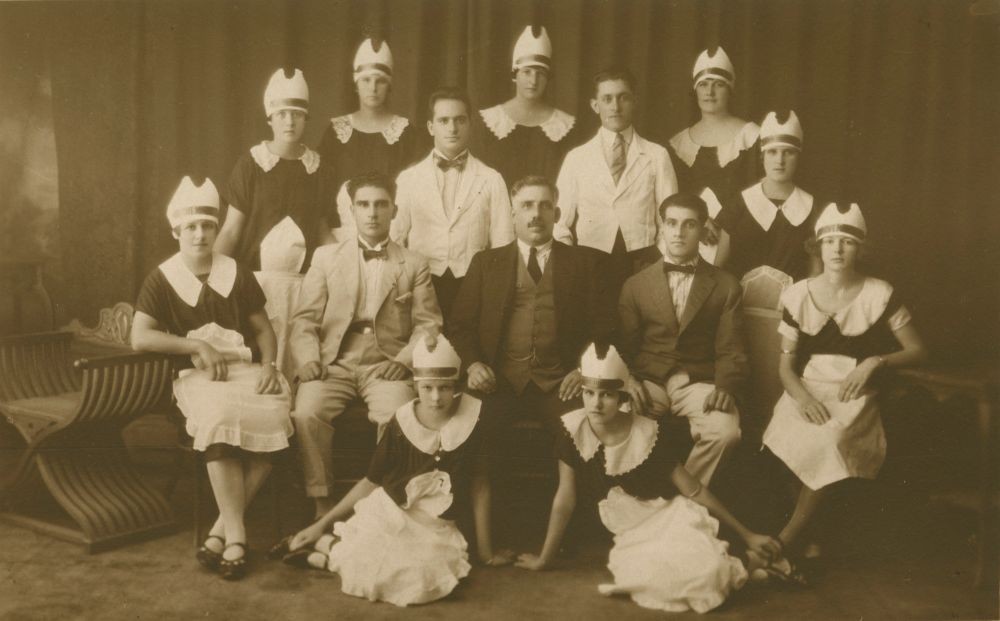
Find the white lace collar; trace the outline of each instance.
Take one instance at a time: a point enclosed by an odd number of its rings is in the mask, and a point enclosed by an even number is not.
[[[797,186],[779,208],[764,194],[761,182],[749,187],[742,192],[742,197],[751,215],[765,231],[769,231],[779,209],[792,226],[798,226],[803,223],[812,211],[814,197]]]
[[[881,318],[887,307],[893,288],[888,282],[872,277],[866,277],[861,290],[853,301],[843,308],[834,313],[826,313],[816,306],[809,292],[808,285],[810,279],[801,280],[785,290],[781,297],[782,304],[799,324],[799,330],[804,333],[813,336],[820,332],[831,318],[836,323],[841,334],[845,336],[856,336],[864,333]]]
[[[338,140],[345,145],[350,139],[354,130],[353,114],[349,114],[343,116],[331,118],[331,123]],[[380,132],[389,145],[395,144],[400,138],[404,130],[409,124],[409,119],[394,114],[387,127]]]
[[[420,423],[415,414],[416,399],[399,408],[395,415],[402,432],[413,445],[422,452],[429,455],[436,454],[439,450],[452,451],[462,445],[472,433],[479,419],[481,402],[475,398],[464,394],[455,396],[459,401],[457,411],[440,430],[429,429]]]
[[[266,146],[266,142],[263,142],[250,149],[251,156],[260,168],[265,172],[269,172],[281,159],[281,157],[271,152]],[[307,174],[312,174],[318,169],[320,162],[320,157],[318,153],[306,147],[302,155],[298,158],[302,163],[306,170]]]
[[[518,125],[508,114],[501,103],[488,109],[480,110],[480,114],[486,126],[497,139],[504,140]],[[558,142],[566,136],[575,124],[575,117],[554,107],[553,111],[548,119],[539,125],[546,136],[551,142]]]
[[[747,122],[734,137],[731,141],[717,147],[717,158],[720,167],[724,167],[737,158],[741,152],[753,146],[757,139],[760,131],[759,126],[751,122]],[[680,159],[689,167],[693,165],[701,146],[693,141],[690,135],[690,128],[686,128],[673,136],[669,141],[671,146]]]
[[[194,307],[197,303],[204,285],[209,286],[224,298],[228,298],[234,286],[237,270],[236,260],[214,252],[212,259],[212,267],[205,284],[191,272],[183,261],[181,254],[177,253],[159,265],[159,269],[164,275],[173,290],[189,306]]]
[[[658,439],[658,426],[655,420],[626,412],[624,415],[633,417],[630,432],[626,440],[614,446],[605,446],[605,472],[610,476],[617,476],[627,473],[642,464],[650,455]],[[577,451],[584,461],[590,461],[594,457],[602,443],[590,426],[586,413],[582,408],[561,416],[562,424],[572,439]]]

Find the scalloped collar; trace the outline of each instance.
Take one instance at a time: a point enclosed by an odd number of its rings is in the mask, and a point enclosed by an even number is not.
[[[718,163],[720,167],[724,167],[737,158],[741,152],[751,147],[757,140],[760,129],[758,125],[752,122],[747,122],[734,137],[731,141],[716,147]],[[701,146],[692,140],[690,133],[690,127],[682,130],[673,136],[669,142],[677,155],[689,168],[693,165]]]
[[[159,265],[159,269],[163,274],[174,291],[188,306],[193,307],[197,305],[203,286],[207,285],[224,298],[228,298],[234,286],[237,272],[236,260],[226,256],[213,252],[212,267],[207,279],[204,283],[188,269],[179,252],[174,255]]]
[[[630,413],[624,414],[633,417],[630,432],[625,441],[613,446],[605,446],[605,473],[612,477],[622,475],[643,464],[652,452],[658,437],[658,426],[655,420]],[[593,459],[602,443],[592,429],[583,408],[569,413],[561,417],[562,424],[572,439],[577,451],[585,462]]]
[[[504,140],[518,125],[508,114],[501,103],[493,107],[479,111],[486,126],[497,139]],[[554,107],[552,113],[548,119],[539,125],[546,137],[552,142],[558,142],[566,136],[575,124],[575,117]]]
[[[864,333],[884,315],[894,288],[885,281],[867,276],[856,298],[844,307],[833,313],[824,312],[817,307],[808,289],[808,283],[813,279],[805,279],[796,283],[785,291],[781,297],[782,304],[799,324],[799,330],[811,336],[817,335],[832,318],[843,336],[857,336]]]
[[[748,210],[752,216],[765,231],[769,231],[779,211],[783,213],[784,217],[794,226],[798,226],[803,223],[812,211],[814,197],[797,186],[779,208],[763,193],[762,182],[758,183],[745,189],[741,194]]]
[[[410,124],[408,119],[394,114],[387,127],[380,132],[383,137],[389,145],[395,144],[400,138],[404,130]],[[354,130],[353,114],[349,114],[338,117],[331,118],[331,123],[338,140],[345,145],[350,139]]]
[[[265,141],[250,148],[250,152],[252,157],[259,167],[265,172],[269,172],[282,158],[269,150],[266,145]],[[318,169],[320,162],[320,157],[318,153],[305,146],[302,156],[298,158],[302,163],[308,175],[312,174]]]
[[[459,401],[457,412],[438,430],[429,429],[419,422],[415,413],[416,398],[402,406],[394,415],[404,435],[417,449],[426,454],[433,455],[440,451],[453,451],[464,443],[472,433],[479,419],[481,402],[475,398],[464,394],[456,397]]]

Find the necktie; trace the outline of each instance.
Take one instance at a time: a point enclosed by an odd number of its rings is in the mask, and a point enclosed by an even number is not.
[[[663,265],[664,273],[668,274],[673,271],[691,274],[695,273],[695,265],[678,265],[667,262],[664,262]]]
[[[452,159],[448,159],[439,155],[435,154],[435,163],[442,171],[447,172],[449,169],[454,168],[460,172],[463,171],[467,161],[468,153],[467,151]]]
[[[532,246],[530,248],[527,266],[527,271],[537,285],[542,275],[542,271],[539,264],[537,256],[537,249]]]
[[[610,167],[611,174],[616,185],[621,177],[626,165],[626,148],[624,139],[621,133],[616,133],[612,151],[612,161]]]
[[[385,259],[387,256],[387,251],[384,245],[381,249],[373,250],[368,248],[359,242],[359,246],[362,250],[363,258],[366,262],[372,259]]]

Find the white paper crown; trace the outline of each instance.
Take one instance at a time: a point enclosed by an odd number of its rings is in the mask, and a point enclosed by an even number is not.
[[[552,52],[551,42],[545,28],[540,26],[540,36],[535,37],[531,26],[527,26],[517,40],[514,47],[512,58],[512,71],[525,67],[534,66],[549,69]]]
[[[355,81],[365,76],[374,74],[383,76],[391,79],[393,72],[393,57],[388,43],[384,41],[379,41],[377,51],[371,38],[366,38],[359,46],[356,52],[353,64]]]
[[[768,113],[761,125],[759,135],[762,149],[781,147],[788,147],[801,150],[803,139],[803,131],[798,118],[794,111],[788,111],[787,116],[784,122],[779,121],[778,114],[772,111]]]
[[[297,110],[308,113],[309,90],[301,69],[295,69],[292,77],[286,77],[284,70],[280,68],[271,76],[265,91],[263,100],[266,116],[270,117],[275,112],[286,109]]]
[[[584,386],[597,389],[614,390],[622,390],[629,377],[629,371],[626,364],[619,354],[614,346],[609,346],[607,353],[602,359],[598,357],[595,344],[592,343],[583,354],[581,361],[581,373]]]
[[[735,72],[730,59],[721,45],[714,50],[705,50],[698,57],[694,65],[692,74],[695,86],[704,79],[712,78],[726,82],[731,88],[735,84]]]
[[[815,235],[817,240],[830,236],[837,235],[849,237],[861,242],[865,241],[867,234],[867,228],[865,219],[857,203],[848,204],[844,203],[830,203],[824,209],[815,224]]]
[[[447,338],[440,334],[435,337],[427,336],[417,342],[413,352],[413,380],[439,379],[458,380],[461,363],[461,359]]]
[[[166,214],[171,228],[176,228],[194,221],[207,220],[218,223],[219,205],[220,201],[218,192],[213,182],[207,178],[201,186],[196,186],[189,176],[185,176],[175,191],[167,206]]]

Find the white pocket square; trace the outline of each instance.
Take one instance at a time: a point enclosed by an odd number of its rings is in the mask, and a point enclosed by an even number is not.
[[[395,303],[402,304],[408,302],[413,296],[413,292],[411,291],[403,294],[395,298]]]

